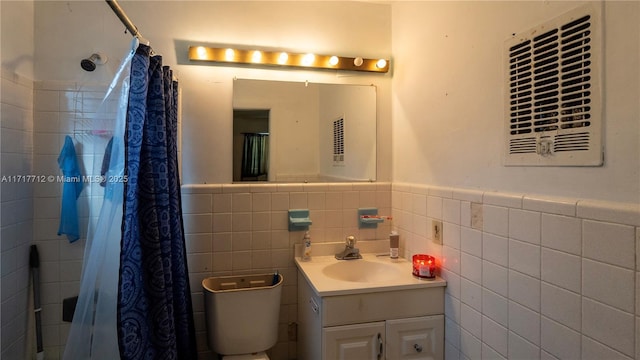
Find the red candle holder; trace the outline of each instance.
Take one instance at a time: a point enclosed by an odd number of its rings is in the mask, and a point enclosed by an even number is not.
[[[436,260],[433,256],[422,254],[413,255],[413,275],[420,278],[429,279],[434,279],[436,276]]]

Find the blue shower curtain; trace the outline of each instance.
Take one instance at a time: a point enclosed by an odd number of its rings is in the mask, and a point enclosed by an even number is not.
[[[129,101],[127,113],[125,157],[126,156],[124,199],[118,297],[118,339],[121,359],[197,359],[197,354],[183,228],[177,159],[177,83],[172,81],[171,71],[162,65],[162,57],[150,55],[150,47],[140,44],[132,60]]]
[[[258,134],[248,133],[244,135],[243,153],[242,158],[241,177],[243,180],[249,178],[257,178],[264,177],[263,180],[267,180],[268,172],[268,146],[269,134]]]

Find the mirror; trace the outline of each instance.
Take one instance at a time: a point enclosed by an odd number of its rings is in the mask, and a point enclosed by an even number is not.
[[[376,87],[371,85],[324,84],[276,81],[238,79],[233,82],[233,181],[314,182],[359,181],[374,181],[376,177]]]

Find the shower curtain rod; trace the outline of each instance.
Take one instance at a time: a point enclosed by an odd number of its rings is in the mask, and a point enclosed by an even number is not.
[[[138,29],[131,20],[126,14],[122,8],[118,3],[117,0],[105,0],[105,1],[120,20],[130,34],[136,38],[142,43],[149,45],[149,41],[143,37]],[[179,80],[178,79],[174,72],[172,79],[175,81]],[[154,54],[153,49],[151,51],[152,56]]]
[[[116,0],[105,0],[110,7],[126,28],[131,34],[133,36],[138,38],[142,38],[141,34],[133,23],[120,6]]]

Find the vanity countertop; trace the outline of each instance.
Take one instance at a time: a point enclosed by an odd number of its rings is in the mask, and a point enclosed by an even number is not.
[[[294,258],[297,267],[319,296],[331,296],[390,291],[446,286],[446,281],[439,277],[432,279],[424,279],[413,276],[411,262],[405,258],[391,259],[387,256],[378,256],[374,253],[364,253],[362,259],[354,260],[337,260],[333,255],[313,256],[310,261],[302,261],[300,257]]]

